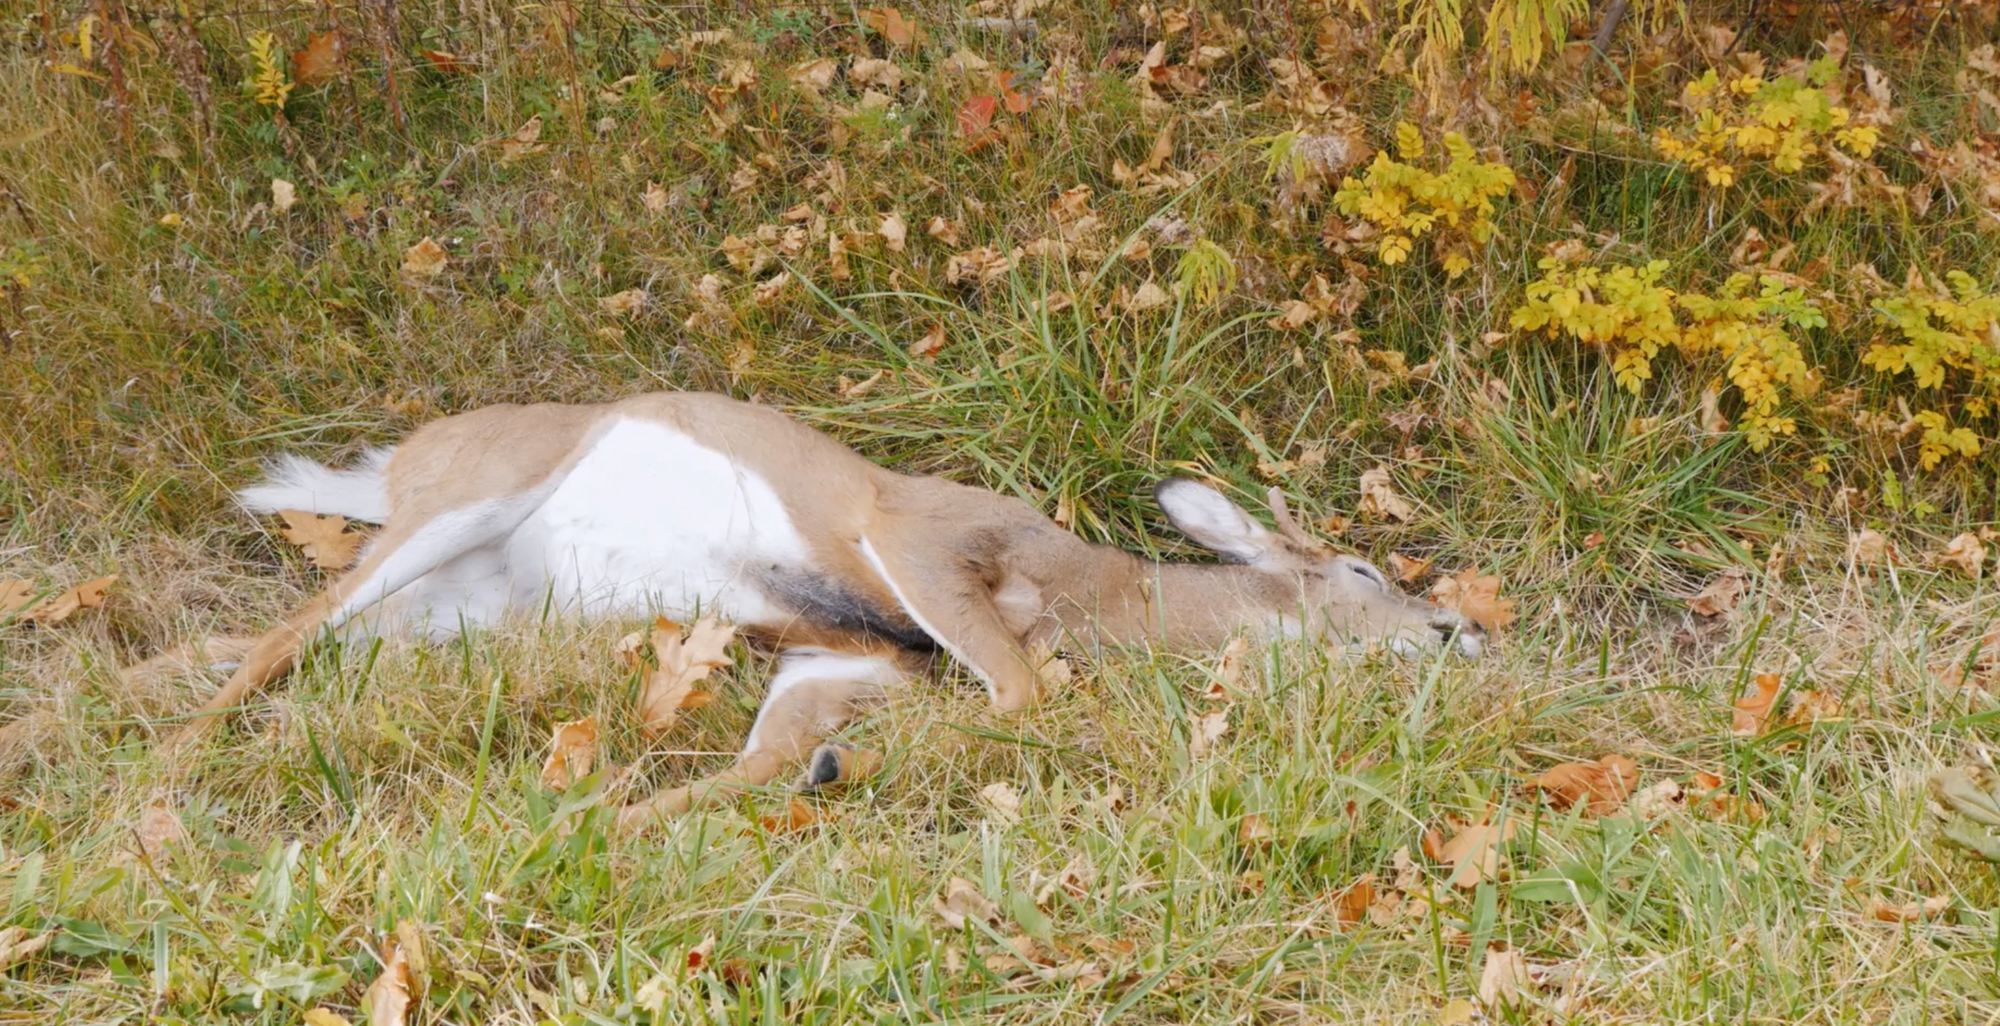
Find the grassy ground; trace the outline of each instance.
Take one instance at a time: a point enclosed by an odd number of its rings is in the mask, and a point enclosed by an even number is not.
[[[0,58],[0,251],[23,275],[1,295],[0,575],[51,587],[118,572],[108,604],[47,628],[0,625],[0,713],[14,721],[0,796],[0,922],[54,941],[0,974],[0,1021],[293,1021],[322,1005],[355,1019],[383,937],[405,920],[422,938],[420,1022],[898,1020],[1280,1022],[1451,1020],[1512,951],[1537,979],[1522,1003],[1479,1013],[1519,1021],[1989,1022],[2000,1015],[2000,891],[1992,868],[1940,840],[1923,780],[1992,740],[1991,587],[1923,561],[1940,539],[1994,521],[1991,459],[1919,474],[1906,441],[1802,410],[1801,434],[1764,452],[1702,432],[1698,396],[1719,368],[1668,363],[1641,396],[1615,389],[1596,354],[1500,332],[1546,245],[1575,239],[1618,260],[1669,259],[1680,281],[1727,273],[1746,228],[1797,245],[1799,266],[2000,270],[1976,195],[1935,181],[1911,141],[1988,140],[1995,121],[1956,74],[1977,27],[1902,38],[1856,31],[1856,55],[1886,70],[1903,112],[1879,162],[1899,185],[1940,190],[1923,212],[1873,204],[1801,221],[1802,182],[1750,175],[1724,202],[1642,145],[1701,54],[1677,32],[1621,46],[1619,74],[1555,70],[1430,102],[1383,63],[1386,28],[1300,4],[1232,8],[1197,30],[1229,52],[1168,113],[1150,109],[1131,74],[1163,29],[1132,8],[1092,2],[1041,12],[1032,38],[947,7],[907,6],[928,37],[902,46],[846,8],[637,10],[404,4],[391,88],[374,54],[372,8],[325,7],[266,24],[293,51],[334,12],[347,20],[354,74],[294,88],[281,122],[246,89],[249,23],[194,6],[199,77],[175,69],[176,18],[131,19],[145,42],[82,54],[76,6],[9,12]],[[746,730],[770,667],[749,653],[661,749],[642,744],[613,642],[633,625],[530,624],[443,647],[328,651],[180,767],[151,753],[157,726],[200,701],[205,680],[123,681],[116,668],[193,636],[260,629],[322,581],[226,497],[276,450],[340,460],[438,415],[499,401],[602,399],[654,388],[712,388],[786,407],[885,463],[1026,495],[1091,538],[1177,555],[1144,487],[1165,472],[1203,472],[1249,496],[1276,481],[1348,548],[1498,573],[1523,616],[1481,663],[1350,661],[1290,650],[1227,701],[1231,728],[1206,759],[1188,752],[1215,655],[1139,657],[1092,667],[1028,720],[997,720],[948,678],[848,731],[888,765],[865,786],[808,803],[816,822],[772,831],[789,796],[765,793],[631,838],[609,835],[597,792],[547,793],[537,772],[551,725],[594,713],[643,790],[718,768]],[[1498,238],[1459,281],[1424,260],[1388,269],[1329,235],[1331,182],[1269,178],[1270,137],[1294,127],[1351,139],[1355,122],[1274,104],[1269,59],[1309,57],[1376,147],[1404,120],[1467,131],[1525,182],[1501,204]],[[1550,808],[1530,785],[1551,764],[1629,753],[1648,785],[1718,773],[1733,799],[1599,816]],[[1814,359],[1880,409],[1896,398],[1854,361],[1872,331],[1865,299],[1833,275],[1822,286],[1837,324],[1809,339]],[[1486,814],[1516,823],[1500,879],[1459,889],[1423,837]],[[1732,735],[1730,705],[1764,673],[1840,703],[1842,715],[1749,737]],[[997,108],[990,142],[968,141],[958,113],[993,80],[951,67],[960,50],[1042,86],[1026,115]],[[954,253],[1030,246],[1069,231],[1075,258],[1029,257],[984,287],[949,281]],[[1289,331],[1266,323],[1318,273],[1365,290],[1359,308]],[[1405,524],[1359,516],[1358,475],[1383,463],[1418,510]],[[751,274],[730,262],[724,240],[801,227],[808,245]],[[1750,595],[1727,616],[1696,618],[1683,601],[1727,567],[1746,572]],[[952,929],[932,906],[960,876],[999,905],[992,923]],[[1840,562],[1851,529],[1885,529],[1910,558],[1868,574]],[[1761,26],[1742,47],[1809,56],[1826,25]],[[1167,188],[1120,184],[1112,165],[1143,166],[1171,119]],[[1213,303],[1199,297],[1201,237],[1231,256],[1235,276]],[[909,80],[871,101],[849,58],[890,58]],[[828,57],[845,70],[821,95],[788,81],[789,68]],[[425,236],[450,254],[439,276],[400,270]],[[185,836],[145,855],[154,808],[172,811]],[[1893,923],[1872,909],[1930,898],[1943,910]],[[1358,880],[1380,898],[1378,915],[1342,921]],[[1079,229],[1062,193],[1082,184],[1099,228]],[[1171,290],[1159,309],[1120,309],[1148,280]],[[891,212],[909,225],[900,251],[877,232]],[[632,288],[648,300],[627,314],[598,301]],[[295,183],[297,205],[273,211],[272,178]],[[945,346],[928,359],[909,348],[941,324]],[[538,150],[502,144],[539,116]],[[841,278],[828,239],[853,240]],[[744,61],[757,81],[718,94]]]

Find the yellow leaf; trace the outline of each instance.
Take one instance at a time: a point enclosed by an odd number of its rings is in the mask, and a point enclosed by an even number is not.
[[[986,807],[990,818],[1000,825],[1006,826],[1018,823],[1020,819],[1021,797],[1008,783],[1003,781],[990,784],[980,790],[979,797],[981,804]]]
[[[449,260],[444,249],[434,238],[427,236],[405,251],[402,272],[419,277],[435,277],[443,272]]]
[[[648,181],[646,188],[642,194],[641,199],[642,206],[648,214],[657,216],[665,211],[669,203],[669,194],[657,182]]]
[[[1708,617],[1722,616],[1734,610],[1742,601],[1748,590],[1747,577],[1741,570],[1728,569],[1709,582],[1702,591],[1688,601],[1689,609],[1697,615]]]
[[[352,564],[365,537],[358,533],[345,531],[349,521],[338,515],[324,515],[298,510],[281,510],[278,514],[285,526],[279,531],[285,540],[300,548],[301,552],[315,568],[330,571],[343,570]]]
[[[158,223],[163,226],[172,227],[176,227],[181,226],[184,222],[180,214],[172,212],[163,215],[158,219]]]
[[[310,1009],[303,1014],[302,1019],[306,1026],[351,1026],[350,1020],[323,1006]]]
[[[597,754],[598,728],[594,717],[587,717],[581,720],[561,723],[554,728],[549,751],[541,771],[541,781],[543,786],[552,790],[566,790],[578,780],[589,775],[592,771]]]
[[[1532,994],[1534,986],[1526,964],[1518,949],[1503,949],[1497,944],[1488,948],[1478,987],[1480,1003],[1491,1013],[1497,1013],[1504,1007],[1518,1004]]]

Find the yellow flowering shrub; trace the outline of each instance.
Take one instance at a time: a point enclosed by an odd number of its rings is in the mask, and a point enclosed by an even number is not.
[[[1554,257],[1539,262],[1544,276],[1528,285],[1524,302],[1513,311],[1509,321],[1514,329],[1574,339],[1606,352],[1617,384],[1636,394],[1651,377],[1653,360],[1670,345],[1690,359],[1714,358],[1723,364],[1725,376],[1739,393],[1745,409],[1738,425],[1754,450],[1763,451],[1777,436],[1795,433],[1795,419],[1776,413],[1784,397],[1806,398],[1817,390],[1817,379],[1792,333],[1826,325],[1824,313],[1802,292],[1771,276],[1733,275],[1715,295],[1676,292],[1660,283],[1669,265],[1664,261],[1608,267],[1572,266]]]
[[[1873,302],[1873,309],[1896,333],[1896,338],[1878,337],[1862,355],[1863,365],[1892,377],[1908,374],[1919,389],[1961,396],[1960,410],[1967,419],[1984,420],[1992,414],[2000,386],[2000,295],[1990,294],[1978,280],[1961,270],[1947,272],[1948,286],[1925,282],[1915,274],[1901,290]],[[1912,426],[1923,429],[1919,439],[1919,461],[1924,470],[1932,469],[1951,455],[1977,456],[1982,449],[1978,435],[1966,426],[1953,426],[1949,415],[1936,409],[1923,409],[1912,414]]]
[[[1443,168],[1433,171],[1420,165],[1427,152],[1420,130],[1407,122],[1397,125],[1397,159],[1379,151],[1360,179],[1347,175],[1333,198],[1336,209],[1346,216],[1362,218],[1380,232],[1376,255],[1385,266],[1406,262],[1420,239],[1430,235],[1448,276],[1455,278],[1471,267],[1471,251],[1490,241],[1496,232],[1494,200],[1514,188],[1515,174],[1505,163],[1481,161],[1468,140],[1457,132],[1446,132],[1441,139],[1446,157]]]
[[[1745,166],[1764,162],[1773,172],[1790,175],[1803,169],[1807,161],[1831,145],[1856,158],[1868,159],[1880,141],[1880,130],[1876,125],[1855,123],[1854,112],[1843,104],[1833,84],[1840,74],[1839,63],[1824,58],[1808,66],[1804,78],[1783,74],[1770,78],[1748,72],[1724,82],[1713,68],[1685,87],[1680,103],[1692,118],[1691,124],[1658,129],[1653,140],[1656,151],[1688,168],[1709,185],[1724,189],[1735,183]]]

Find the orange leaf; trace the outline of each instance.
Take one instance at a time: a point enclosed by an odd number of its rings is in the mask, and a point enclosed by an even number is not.
[[[797,832],[823,819],[813,807],[795,797],[789,801],[784,813],[759,817],[759,824],[766,833],[780,835]]]
[[[1343,927],[1361,922],[1367,915],[1376,898],[1375,874],[1365,874],[1335,896],[1334,907],[1336,921]]]
[[[1488,631],[1497,631],[1517,621],[1516,600],[1499,598],[1500,581],[1497,576],[1481,576],[1475,566],[1448,577],[1441,578],[1433,584],[1430,595],[1437,604],[1472,619]]]
[[[922,31],[914,20],[907,17],[896,7],[886,6],[862,11],[860,17],[863,24],[879,33],[894,46],[908,47],[923,37]]]
[[[1736,700],[1733,705],[1731,734],[1737,736],[1754,736],[1763,732],[1771,721],[1772,707],[1781,687],[1781,676],[1777,674],[1760,674],[1755,677],[1756,693]]]
[[[120,578],[115,574],[87,582],[50,597],[23,610],[33,593],[32,585],[24,581],[0,581],[0,617],[18,610],[18,619],[46,626],[61,622],[80,610],[101,607],[109,587]]]
[[[306,47],[291,54],[293,77],[299,86],[308,86],[331,80],[339,75],[341,60],[341,42],[337,33],[328,31],[308,34]]]
[[[349,521],[338,515],[324,515],[298,510],[282,510],[277,513],[286,526],[279,531],[285,540],[299,547],[302,553],[315,568],[332,571],[343,570],[353,563],[364,535],[345,531]]]
[[[655,662],[649,666],[638,656],[647,639],[635,632],[620,641],[616,651],[628,667],[642,672],[641,715],[642,727],[649,736],[657,736],[674,726],[682,711],[707,705],[714,695],[693,687],[713,670],[730,662],[727,650],[736,628],[721,624],[713,617],[703,617],[682,637],[679,625],[660,616],[649,634]]]
[[[1582,803],[1592,814],[1605,815],[1622,809],[1637,785],[1638,769],[1635,761],[1623,755],[1607,755],[1592,763],[1575,762],[1559,764],[1543,772],[1536,780],[1536,786],[1547,794],[1552,805],[1559,809],[1567,809]]]

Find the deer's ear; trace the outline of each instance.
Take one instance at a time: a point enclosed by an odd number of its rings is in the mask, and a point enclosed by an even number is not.
[[[1173,478],[1161,482],[1155,489],[1156,499],[1174,526],[1195,542],[1235,562],[1252,563],[1271,552],[1277,538],[1239,507],[1214,489],[1188,479]]]

